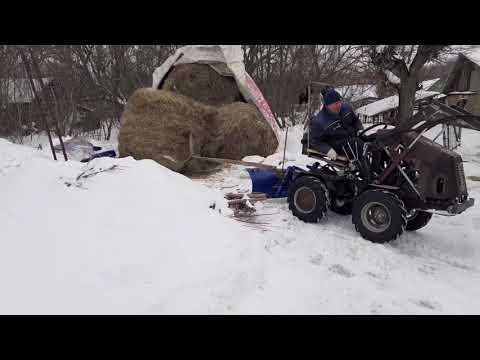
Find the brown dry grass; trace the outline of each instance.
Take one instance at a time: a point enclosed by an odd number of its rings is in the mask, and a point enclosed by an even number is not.
[[[246,156],[253,155],[258,155],[266,157],[274,152],[278,144],[275,136],[271,128],[264,120],[261,114],[255,106],[247,103],[238,102],[218,108],[217,122],[221,136],[219,142],[220,142],[219,149],[216,151],[217,157],[239,160]]]
[[[207,64],[181,64],[174,67],[167,76],[162,86],[162,89],[172,91],[189,97],[204,104],[214,106],[220,106],[241,100],[241,96],[234,78],[230,77],[224,77],[219,74]]]
[[[202,153],[202,147],[210,141],[209,129],[214,128],[217,110],[213,108],[199,103],[187,97],[167,91],[145,88],[135,91],[130,98],[122,116],[122,126],[119,136],[119,148],[120,156],[131,156],[137,159],[152,159],[165,166],[175,171],[179,171],[185,166],[184,162],[190,157],[189,142],[189,136],[191,132],[194,136],[195,142],[194,152]]]

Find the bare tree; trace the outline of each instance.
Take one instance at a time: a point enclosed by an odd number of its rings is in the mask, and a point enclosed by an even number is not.
[[[118,125],[125,103],[136,88],[151,86],[151,79],[154,69],[158,66],[175,50],[176,46],[170,45],[141,45],[80,45],[73,48],[77,68],[81,70],[84,81],[89,84],[90,92],[90,100],[94,101],[98,108],[102,108],[101,117],[101,124],[105,131],[105,138],[109,140],[113,126]]]
[[[243,45],[245,68],[252,76],[258,84],[276,115],[283,119],[288,116],[291,120],[295,120],[295,109],[300,94],[305,88],[310,80],[314,80],[332,83],[332,85],[341,85],[348,82],[363,70],[358,61],[361,57],[361,52],[359,46],[349,45]]]
[[[90,118],[99,123],[106,139],[110,137],[112,128],[118,124],[125,104],[135,89],[151,85],[153,71],[164,62],[180,45],[47,45],[35,47],[35,54],[40,72],[46,76],[54,78],[61,90],[52,92],[54,117],[57,117],[60,134],[71,134],[72,126],[85,120],[76,117],[78,107],[92,110]],[[366,47],[353,45],[243,45],[245,67],[260,87],[275,114],[283,120],[288,117],[294,122],[299,96],[310,80],[325,82],[338,86],[360,83],[371,83],[372,79],[378,77],[364,53]],[[7,57],[3,63],[11,62],[11,66],[1,67],[0,71],[9,69],[12,77],[23,76],[23,69],[20,62],[13,57]],[[0,49],[0,63],[4,53]],[[16,127],[22,125],[14,123]],[[17,114],[11,118],[16,119]]]
[[[31,48],[25,51],[24,46],[19,46],[18,49],[19,56],[20,56],[31,86],[31,90],[38,105],[43,121],[44,129],[47,133],[52,153],[54,160],[57,160],[50,132],[48,121],[44,107],[45,99],[40,97],[33,80],[34,76],[32,73],[31,67],[34,67],[36,73],[38,76],[39,72],[38,64],[33,51]],[[67,158],[61,135],[58,132],[58,123],[57,126],[57,134],[60,140],[65,160],[66,162]],[[28,57],[27,52],[30,56],[30,60]],[[43,89],[43,83],[42,86]]]
[[[396,120],[397,124],[402,122],[411,117],[413,113],[416,92],[421,89],[419,83],[422,68],[428,63],[445,61],[449,55],[455,54],[461,51],[465,51],[466,47],[462,47],[447,45],[383,45],[379,46],[369,45],[365,47],[368,59],[373,66],[380,72],[384,74],[389,83],[397,90],[399,97],[399,107],[398,116]]]

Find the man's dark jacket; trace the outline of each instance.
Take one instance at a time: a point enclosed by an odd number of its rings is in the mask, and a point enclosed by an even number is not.
[[[347,139],[354,137],[357,135],[358,130],[363,129],[363,125],[349,104],[343,103],[341,109],[341,111],[337,114],[330,111],[325,107],[315,116],[310,120],[310,147],[325,154],[333,147],[338,152]]]

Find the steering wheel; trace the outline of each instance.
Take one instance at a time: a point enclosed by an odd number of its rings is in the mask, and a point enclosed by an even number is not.
[[[370,126],[365,129],[362,130],[358,135],[358,137],[363,138],[369,139],[367,138],[371,135],[366,135],[364,136],[365,133],[370,130],[383,125],[383,126],[382,130],[387,128],[388,126],[388,124],[383,122],[379,122],[379,123],[374,124]],[[370,134],[373,135],[375,134]]]

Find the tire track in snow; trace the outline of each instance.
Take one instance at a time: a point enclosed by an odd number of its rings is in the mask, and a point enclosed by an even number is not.
[[[275,199],[256,204],[259,222],[268,222],[272,225],[266,232],[259,229],[251,230],[262,234],[266,244],[266,249],[274,264],[291,269],[294,274],[300,268],[311,268],[312,276],[317,273],[319,277],[329,275],[328,280],[348,286],[350,280],[368,283],[382,295],[383,299],[372,298],[363,309],[363,313],[428,313],[461,312],[452,302],[446,304],[443,297],[449,292],[460,301],[472,307],[471,295],[477,298],[480,305],[480,293],[462,291],[462,283],[470,283],[472,288],[480,284],[479,270],[475,267],[471,255],[475,245],[468,242],[469,230],[464,228],[466,222],[471,222],[471,227],[475,230],[480,229],[480,223],[478,213],[469,212],[454,218],[441,218],[435,215],[430,225],[416,232],[407,232],[390,244],[375,244],[361,238],[352,225],[350,216],[343,216],[329,212],[327,217],[317,224],[307,224],[294,217],[289,210],[285,200]],[[210,187],[220,188],[227,185],[238,184],[238,189],[248,189],[248,177],[236,178],[241,170],[237,167],[233,170],[226,170],[209,183]],[[266,277],[262,290],[255,294],[261,298],[264,291],[272,291],[270,275]],[[317,303],[320,308],[332,303],[331,298],[339,295],[326,294]],[[294,287],[295,278],[293,274],[291,280],[287,278],[282,285],[285,292]],[[346,291],[343,296],[358,296],[359,289]],[[346,312],[359,312],[353,303],[346,308]],[[276,216],[262,216],[261,212],[269,213],[278,212]],[[478,196],[478,190],[474,191],[473,197]]]

